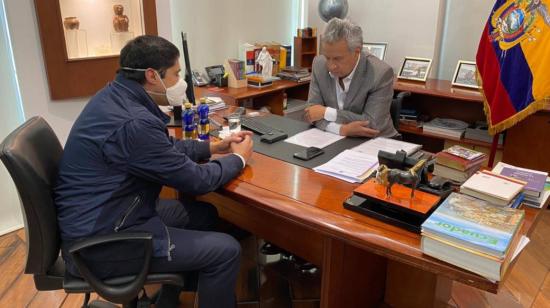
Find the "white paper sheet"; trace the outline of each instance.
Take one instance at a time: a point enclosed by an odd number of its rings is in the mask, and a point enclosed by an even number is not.
[[[531,240],[527,237],[523,235],[518,244],[519,245],[517,245],[512,257],[512,260],[514,260],[525,247],[530,241]]]
[[[377,165],[378,161],[376,156],[368,155],[350,150],[346,150],[339,154],[328,162],[313,169],[316,172],[328,175],[350,182],[361,182],[363,175]]]
[[[316,128],[313,128],[297,134],[291,137],[286,139],[285,142],[291,143],[305,147],[311,147],[324,148],[329,145],[335,142],[344,138],[344,136],[342,136],[320,130]]]
[[[355,151],[378,157],[378,151],[381,150],[391,153],[394,153],[399,150],[404,150],[409,155],[419,150],[423,146],[416,144],[410,143],[392,139],[379,137],[379,138],[372,139],[361,144],[351,150]]]

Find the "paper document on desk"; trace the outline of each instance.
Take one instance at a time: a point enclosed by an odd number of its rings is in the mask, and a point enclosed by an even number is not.
[[[297,134],[291,137],[286,139],[285,142],[294,144],[305,147],[311,147],[324,148],[333,143],[344,138],[344,136],[337,135],[332,133],[326,132],[316,128],[313,128]]]
[[[411,143],[388,138],[379,137],[365,142],[354,148],[351,150],[355,151],[378,157],[378,153],[380,150],[391,153],[395,153],[396,151],[403,150],[409,155],[413,154],[423,147],[420,145]]]
[[[346,150],[339,154],[328,162],[313,169],[316,172],[332,176],[351,183],[359,183],[364,181],[376,168],[378,164],[378,160],[376,156],[368,155],[358,152],[350,150]]]

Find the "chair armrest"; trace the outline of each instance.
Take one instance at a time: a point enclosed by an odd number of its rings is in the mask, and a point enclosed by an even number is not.
[[[150,260],[152,255],[152,234],[146,233],[129,232],[127,233],[122,232],[113,234],[94,237],[80,241],[72,245],[68,250],[75,264],[83,278],[86,280],[99,295],[109,301],[116,303],[127,303],[136,297],[142,289],[149,271]],[[144,243],[145,253],[143,267],[132,282],[122,285],[115,286],[106,284],[93,274],[84,261],[80,253],[84,249],[105,244],[120,241],[140,241]]]

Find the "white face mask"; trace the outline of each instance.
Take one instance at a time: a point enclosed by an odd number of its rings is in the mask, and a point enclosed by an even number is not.
[[[186,91],[187,87],[187,83],[180,76],[177,83],[172,86],[168,88],[165,85],[159,73],[155,69],[155,72],[160,80],[162,85],[165,89],[165,93],[151,92],[148,93],[159,95],[165,95],[169,104],[172,106],[182,106],[183,102],[187,100]],[[128,70],[142,71],[146,71],[146,69],[138,69],[123,67],[123,69]]]
[[[176,84],[168,88],[167,89],[164,83],[160,77],[159,73],[155,71],[165,89],[165,94],[168,101],[171,106],[181,106],[185,100],[187,100],[186,94],[187,84],[180,76]]]

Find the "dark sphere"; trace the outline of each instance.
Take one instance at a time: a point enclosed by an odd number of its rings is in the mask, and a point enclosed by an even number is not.
[[[335,17],[342,19],[346,17],[348,12],[348,8],[349,8],[347,0],[320,0],[318,7],[319,14],[322,20],[326,22]]]

